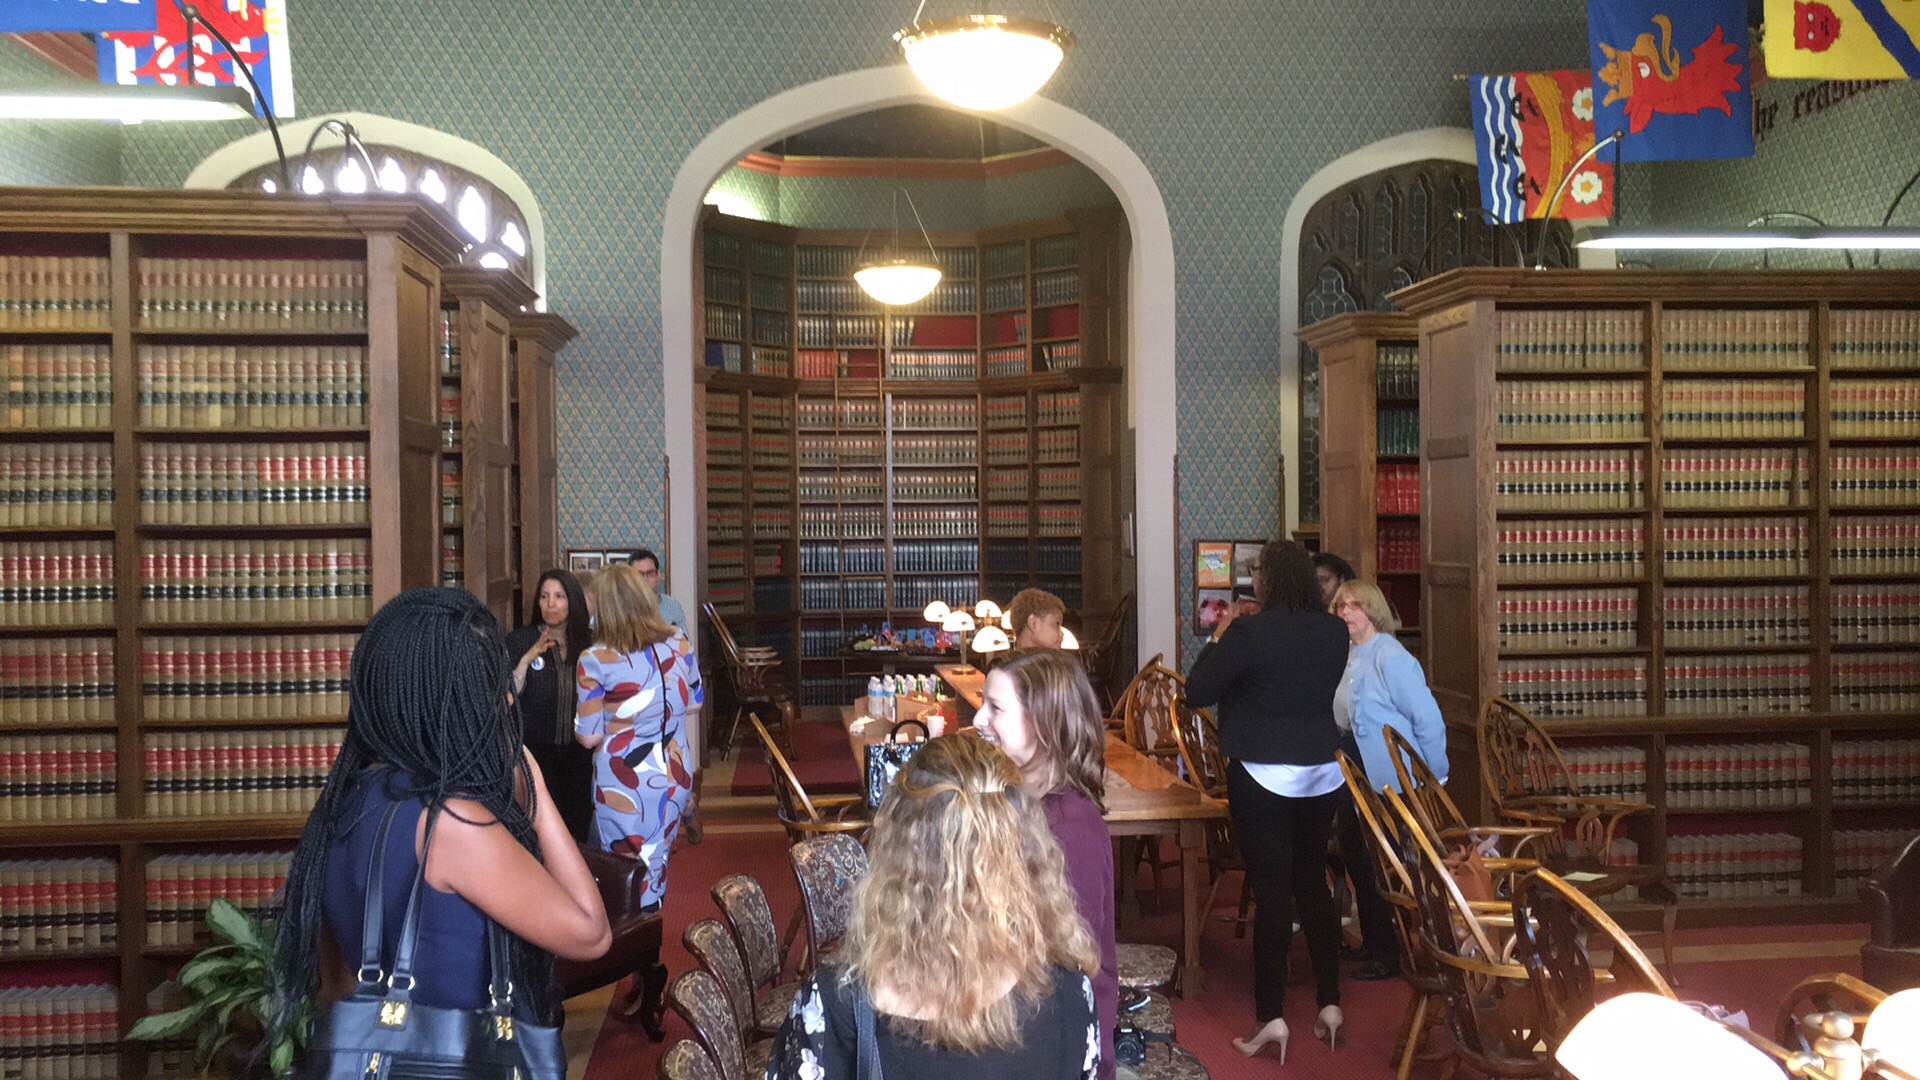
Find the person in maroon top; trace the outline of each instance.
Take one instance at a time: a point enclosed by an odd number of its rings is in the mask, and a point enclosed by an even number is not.
[[[1116,955],[1112,840],[1104,822],[1105,729],[1098,703],[1082,664],[1072,654],[1053,649],[1030,649],[1010,654],[989,672],[975,722],[978,735],[998,745],[1022,770],[1024,789],[1041,799],[1048,823],[1064,855],[1068,883],[1100,953],[1100,970],[1093,980],[1095,1014],[1101,1029],[1100,1080],[1111,1080],[1115,1075],[1113,1036],[1119,997]]]

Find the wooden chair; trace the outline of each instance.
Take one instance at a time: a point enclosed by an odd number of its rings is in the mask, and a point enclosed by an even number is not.
[[[613,943],[601,957],[588,961],[557,960],[554,975],[564,1000],[626,979],[626,989],[611,1006],[608,1014],[624,1021],[638,1023],[653,1042],[665,1038],[661,1025],[662,993],[667,983],[667,970],[660,960],[663,937],[662,918],[659,910],[643,914],[641,908],[647,874],[645,864],[634,858],[579,844],[582,857],[594,879],[610,922]]]
[[[843,794],[814,797],[809,795],[772,735],[756,715],[749,713],[746,718],[763,745],[772,779],[778,817],[788,835],[790,845],[814,835],[848,832],[863,832],[872,825],[864,816],[864,798],[857,794]]]
[[[844,936],[851,917],[853,887],[867,871],[866,849],[851,835],[841,833],[811,837],[791,846],[789,856],[799,886],[810,940],[802,973],[811,973]]]
[[[1335,754],[1366,833],[1368,854],[1374,861],[1375,881],[1391,911],[1400,946],[1401,972],[1412,991],[1393,1054],[1398,1061],[1396,1080],[1408,1079],[1419,1046],[1429,1026],[1442,1022],[1446,991],[1437,964],[1420,933],[1420,914],[1410,873],[1400,853],[1412,849],[1412,840],[1404,835],[1404,823],[1391,816],[1368,780],[1363,767],[1341,750]]]
[[[1583,795],[1550,736],[1528,713],[1505,698],[1494,697],[1483,710],[1477,734],[1481,774],[1499,816],[1520,825],[1548,825],[1553,830],[1541,839],[1537,856],[1543,865],[1564,878],[1575,875],[1581,891],[1596,899],[1635,886],[1640,897],[1662,906],[1662,945],[1667,976],[1675,985],[1673,947],[1678,897],[1662,863],[1616,864],[1612,848],[1625,819],[1654,811],[1651,805]]]
[[[777,1030],[799,985],[798,981],[783,983],[779,980],[786,966],[786,949],[780,942],[770,905],[762,886],[752,876],[737,874],[723,878],[711,887],[710,894],[722,913],[745,962],[752,1005],[754,1033],[769,1035]]]
[[[1382,734],[1394,763],[1398,788],[1415,816],[1437,847],[1443,847],[1449,842],[1483,844],[1491,839],[1507,858],[1534,861],[1537,843],[1554,832],[1554,827],[1545,824],[1491,826],[1470,824],[1415,746],[1393,726],[1383,726]]]
[[[1181,766],[1188,780],[1212,798],[1227,799],[1227,778],[1228,760],[1219,747],[1217,725],[1209,710],[1194,708],[1181,696],[1171,703],[1171,725]],[[1202,910],[1211,915],[1218,890],[1226,875],[1246,870],[1230,819],[1208,820],[1206,829],[1209,871],[1211,879],[1206,905]],[[1237,914],[1233,919],[1236,938],[1245,937],[1249,923],[1252,898],[1250,886],[1244,877]]]
[[[738,947],[727,928],[716,919],[706,918],[689,925],[683,935],[683,944],[689,954],[719,983],[731,1006],[737,1036],[743,1049],[745,1074],[752,1077],[764,1076],[773,1044],[771,1038],[756,1038],[752,995],[746,968]]]
[[[1111,709],[1107,715],[1107,727],[1117,732],[1123,732],[1125,724],[1124,716],[1126,703],[1131,699],[1149,672],[1160,666],[1164,657],[1164,653],[1156,653],[1136,673],[1114,701]]]
[[[784,661],[769,650],[743,650],[737,643],[726,623],[712,603],[704,603],[701,609],[719,646],[729,706],[724,727],[721,722],[722,709],[716,708],[707,739],[702,740],[702,767],[706,764],[709,746],[724,752],[731,746],[742,716],[765,717],[778,727],[782,745],[790,751],[793,725],[797,722],[798,712],[789,689],[780,679]]]
[[[704,1048],[721,1080],[745,1080],[744,1050],[726,991],[712,974],[702,968],[683,972],[669,985],[666,995],[669,1006],[686,1022],[700,1046]]]
[[[1119,734],[1127,744],[1167,768],[1174,769],[1178,766],[1178,748],[1172,729],[1172,705],[1184,695],[1184,677],[1160,663],[1161,654],[1156,654],[1134,677],[1116,704]],[[1165,871],[1179,869],[1179,859],[1166,856],[1159,837],[1143,836],[1136,839],[1130,866],[1136,870],[1142,864],[1149,867],[1157,912],[1161,903],[1162,881]]]
[[[721,1080],[721,1076],[713,1060],[702,1046],[695,1039],[682,1039],[669,1048],[657,1064],[657,1080]]]
[[[1920,836],[1914,838],[1890,861],[1861,883],[1859,895],[1866,912],[1870,930],[1868,941],[1861,946],[1861,973],[1870,984],[1892,992],[1920,986]]]
[[[1110,706],[1112,697],[1112,684],[1118,673],[1117,666],[1128,620],[1131,616],[1134,602],[1134,592],[1128,591],[1121,596],[1098,634],[1081,641],[1080,658],[1103,706]]]
[[[1855,1035],[1863,1032],[1870,1013],[1888,996],[1888,992],[1844,972],[1810,977],[1797,985],[1784,997],[1776,1017],[1775,1031],[1779,1044],[1790,1050],[1811,1053],[1813,1042],[1821,1033],[1811,1021],[1815,1015],[1838,1012],[1847,1016],[1853,1021]]]
[[[1496,1080],[1544,1080],[1555,1075],[1555,1063],[1541,1042],[1542,1022],[1526,968],[1511,960],[1512,935],[1491,924],[1467,901],[1410,806],[1392,789],[1382,793],[1382,801],[1403,823],[1403,834],[1411,845],[1409,874],[1420,916],[1421,941],[1436,962],[1445,1004],[1445,1019],[1455,1058],[1444,1075],[1451,1076],[1458,1064]]]
[[[1674,993],[1646,955],[1593,900],[1547,869],[1537,869],[1523,874],[1515,883],[1511,901],[1516,954],[1527,971],[1542,1020],[1542,1036],[1548,1049],[1555,1052],[1573,1028],[1596,1005],[1595,983],[1610,982],[1613,993],[1644,992],[1674,999]],[[1610,962],[1603,968],[1596,968],[1591,956],[1602,947],[1610,951]]]

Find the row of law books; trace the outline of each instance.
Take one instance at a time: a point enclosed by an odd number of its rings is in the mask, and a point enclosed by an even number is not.
[[[1069,427],[1038,430],[1035,434],[1035,461],[1043,463],[1078,461],[1080,454],[1079,429]]]
[[[1662,414],[1663,432],[1667,439],[1705,439],[1800,438],[1806,434],[1807,385],[1803,379],[1766,379],[1712,380],[1711,379],[1666,379]]]
[[[1805,744],[1789,742],[1668,745],[1665,769],[1666,808],[1673,810],[1781,809],[1812,805],[1811,749]]]
[[[1809,311],[1805,309],[1688,309],[1667,307],[1662,312],[1663,362],[1667,370],[1736,368],[1741,369],[1803,368],[1808,366]]]
[[[365,525],[369,515],[366,446],[362,443],[275,443],[244,444],[146,443],[141,446],[141,520],[143,524],[186,525]]]
[[[985,435],[986,461],[990,464],[1010,465],[1023,464],[1029,461],[1030,456],[1027,436],[1025,432],[1009,433],[996,432]]]
[[[1907,439],[1920,437],[1920,379],[1883,379],[1848,378],[1831,380],[1830,386],[1831,434],[1837,437]]]
[[[929,472],[895,471],[893,479],[893,496],[895,500],[916,502],[933,501],[976,501],[978,496],[977,471],[949,469]]]
[[[977,354],[969,349],[955,350],[951,349],[939,350],[920,349],[911,351],[897,350],[889,352],[886,359],[886,376],[891,379],[912,380],[970,380],[978,377]]]
[[[1419,393],[1418,347],[1414,346],[1380,344],[1376,349],[1376,397],[1386,399],[1417,400]]]
[[[1805,575],[1809,572],[1809,547],[1808,524],[1804,518],[1756,518],[1668,520],[1663,527],[1664,571],[1669,578],[1682,577],[1728,578]]]
[[[1033,302],[1036,307],[1076,303],[1079,298],[1079,276],[1076,271],[1065,270],[1046,274],[1036,273],[1033,279]]]
[[[1644,524],[1637,520],[1603,519],[1575,519],[1538,525],[1502,523],[1497,534],[1496,576],[1502,584],[1535,581],[1594,581],[1636,579],[1645,571]]]
[[[1077,504],[1043,504],[1036,509],[1036,535],[1043,537],[1062,537],[1082,535],[1083,519],[1081,506]]]
[[[1836,885],[1836,892],[1843,896],[1852,895],[1863,881],[1891,863],[1895,856],[1909,845],[1916,833],[1912,827],[1838,830],[1833,836]]]
[[[705,394],[706,410],[706,422],[711,427],[721,427],[736,428],[742,426],[743,406],[742,394],[736,392],[708,389]],[[804,421],[804,410],[802,426],[809,426]]]
[[[369,543],[364,537],[302,540],[213,541],[209,540],[149,541],[142,546],[142,600],[145,617],[153,623],[252,622],[274,623],[365,620],[371,613],[371,559]]]
[[[1647,697],[1647,665],[1644,657],[1576,657],[1545,659],[1502,658],[1499,662],[1500,694],[1540,720],[1645,715]]]
[[[1560,510],[1636,510],[1645,506],[1646,462],[1644,450],[1632,449],[1570,451],[1503,451],[1496,456],[1494,465],[1496,506],[1499,511]],[[1415,488],[1408,494],[1417,503],[1418,468],[1400,476]]]
[[[904,539],[937,539],[978,537],[979,533],[979,514],[977,506],[941,507],[918,506],[894,510],[894,537]]]
[[[255,815],[304,813],[313,806],[338,751],[344,731],[336,727],[260,730],[150,732],[145,735],[143,805],[145,813],[154,816]]]
[[[353,345],[230,346],[197,344],[189,345],[142,345],[139,358],[138,407],[140,425],[161,428],[340,428],[366,425],[367,364],[365,347]]]
[[[98,257],[0,255],[0,329],[108,329],[111,306],[110,259]]]
[[[942,280],[934,289],[921,299],[891,308],[893,315],[894,339],[896,344],[911,344],[913,319],[901,317],[910,314],[974,315],[979,309],[975,282],[963,280]],[[905,327],[906,341],[901,339],[901,327]]]
[[[0,638],[0,727],[75,724],[111,724],[114,718],[113,638],[98,637]]]
[[[881,426],[882,410],[880,397],[867,398],[814,399],[802,397],[798,403],[799,428],[825,430],[855,428],[877,428]]]
[[[1028,506],[1021,504],[995,504],[987,507],[987,535],[991,537],[1025,537],[1032,531],[1032,520]]]
[[[748,412],[753,428],[757,430],[784,432],[792,430],[794,423],[794,400],[788,397],[754,393],[749,399]]]
[[[350,660],[357,634],[293,634],[260,636],[148,636],[142,644],[142,706],[145,719],[166,721],[335,719],[347,716]]]
[[[775,539],[787,539],[793,536],[794,523],[792,510],[786,507],[770,506],[757,507],[752,524],[752,536],[756,539],[770,540]],[[789,490],[782,501],[791,502],[791,492]]]
[[[1706,450],[1675,450],[1668,452],[1662,471],[1661,483],[1664,502],[1668,508],[1695,509],[1802,506],[1807,502],[1810,474],[1809,453],[1804,447],[1734,451]]]
[[[1574,783],[1583,795],[1614,799],[1629,802],[1645,802],[1647,798],[1647,766],[1645,749],[1638,746],[1614,744],[1595,746],[1561,746],[1561,756]]]
[[[884,442],[879,434],[844,434],[837,436],[799,436],[800,465],[807,468],[858,467],[880,468],[884,463]]]
[[[1014,377],[1028,374],[1028,358],[1026,345],[1017,345],[987,349],[983,355],[983,360],[985,375],[990,378]]]
[[[1039,347],[1040,357],[1044,370],[1050,372],[1074,370],[1081,366],[1082,354],[1082,346],[1079,340],[1042,343]]]
[[[800,569],[802,574],[881,574],[885,572],[885,547],[879,543],[851,542],[843,544],[831,542],[802,542],[800,546]]]
[[[1883,575],[1920,573],[1920,516],[1836,516],[1832,522],[1832,570],[1835,575]]]
[[[892,421],[894,428],[973,428],[978,426],[979,406],[977,399],[969,398],[896,398],[893,407]]]
[[[885,489],[881,472],[841,471],[843,472],[807,473],[801,475],[798,488],[799,501],[811,503],[865,502],[879,502],[884,499]]]
[[[1644,348],[1644,313],[1638,310],[1504,310],[1499,313],[1497,369],[1504,371],[1602,370],[1633,370],[1646,368]]]
[[[991,501],[1027,501],[1031,496],[1032,475],[1028,470],[1020,468],[997,468],[989,470],[986,483],[986,497]]]
[[[872,312],[881,306],[852,280],[800,280],[795,285],[796,308],[802,313],[837,313]],[[711,299],[726,299],[713,296],[709,293]]]
[[[1080,422],[1081,397],[1078,390],[1041,392],[1036,395],[1036,422],[1042,426],[1059,425],[1074,425]]]
[[[112,526],[113,478],[111,446],[104,443],[64,442],[56,443],[0,443],[0,527],[58,528],[63,527],[103,528]]]
[[[887,609],[885,579],[803,579],[800,583],[800,609],[804,611],[829,612],[838,610],[859,611],[882,611]]]
[[[1417,409],[1407,408],[1383,408],[1376,412],[1376,453],[1380,455],[1410,456],[1419,454],[1419,414]]]
[[[1920,309],[1836,309],[1830,313],[1829,349],[1833,368],[1920,368]]]
[[[876,315],[801,315],[796,318],[797,344],[800,348],[828,349],[837,347],[875,349],[881,345],[881,317]]]
[[[1920,644],[1920,585],[1903,584],[1838,584],[1833,587],[1831,597],[1832,642],[1837,646],[1852,644]]]
[[[751,351],[752,374],[791,377],[794,373],[792,367],[792,353],[785,348],[754,345]]]
[[[1025,395],[1008,396],[989,396],[984,401],[984,426],[989,429],[1019,429],[1027,426],[1027,400]]]
[[[1496,604],[1498,649],[1510,652],[1571,651],[1633,647],[1638,643],[1640,596],[1638,588],[1579,589],[1500,589]]]
[[[0,988],[0,1067],[5,1069],[6,1080],[114,1080],[119,1074],[118,991],[109,984],[63,984],[23,984]]]
[[[912,611],[921,609],[936,600],[958,605],[971,605],[981,593],[978,576],[925,577],[917,576],[896,578],[893,585],[895,609]]]
[[[882,538],[886,515],[881,506],[821,506],[804,508],[800,514],[800,536],[812,540],[831,540],[846,539],[869,540]]]
[[[60,859],[21,859],[0,861],[0,950],[24,952],[63,952],[112,948],[118,943],[116,862],[108,858],[64,858]]]
[[[1042,468],[1035,471],[1036,496],[1043,500],[1069,500],[1078,498],[1080,493],[1080,473],[1077,465],[1068,467]]]
[[[1832,746],[1832,791],[1835,805],[1852,805],[1920,800],[1920,738],[1837,741]]]
[[[1711,833],[1668,836],[1665,869],[1681,901],[1697,901],[1795,898],[1802,894],[1804,858],[1803,839],[1790,833]]]
[[[102,428],[111,422],[111,347],[103,344],[45,344],[0,344],[0,417],[8,428]]]
[[[1920,709],[1920,653],[1898,653],[1835,654],[1832,660],[1831,703],[1835,711],[1854,713],[1914,712]]]
[[[113,546],[111,541],[59,541],[51,542],[0,542],[0,627],[32,627],[101,624],[113,621],[115,596]]]
[[[1835,450],[1831,457],[1830,486],[1834,504],[1845,506],[1906,506],[1920,504],[1920,453],[1883,450]]]
[[[236,853],[195,852],[158,856],[147,861],[145,879],[145,942],[150,946],[181,946],[213,944],[205,921],[206,911],[214,898],[225,898],[247,913],[258,915],[268,910],[287,877],[292,856],[289,850]]]
[[[792,346],[792,325],[786,312],[764,310],[757,308],[751,312],[752,338],[755,343],[777,346]],[[758,350],[756,350],[756,371],[758,371]],[[787,375],[791,372],[780,372]]]
[[[0,823],[20,823],[108,819],[115,815],[117,794],[116,738],[109,734],[64,734],[0,735]]]
[[[1807,645],[1811,640],[1810,589],[1804,584],[1763,586],[1671,586],[1665,590],[1662,607],[1664,642],[1668,648],[1737,648],[1749,646]]]
[[[1381,573],[1418,573],[1421,566],[1421,555],[1419,526],[1417,522],[1403,521],[1380,522],[1377,527],[1378,568]]]
[[[136,264],[140,324],[151,329],[280,330],[353,331],[366,327],[367,270],[365,260],[188,258],[184,259],[141,257]]]
[[[710,430],[705,437],[708,466],[730,465],[739,466],[744,462],[743,441],[742,434],[736,430]]]
[[[1638,438],[1646,436],[1645,384],[1639,381],[1612,380],[1550,381],[1524,380],[1498,382],[1495,409],[1496,437],[1503,440],[1546,441]]]
[[[1376,512],[1383,514],[1416,514],[1420,512],[1419,465],[1406,463],[1386,463],[1377,465],[1376,480]]]
[[[972,467],[977,464],[980,440],[975,435],[917,435],[895,434],[892,440],[892,452],[895,465]]]
[[[771,468],[783,469],[793,464],[794,441],[792,434],[778,433],[759,433],[749,443],[749,455],[751,464],[757,468]]]

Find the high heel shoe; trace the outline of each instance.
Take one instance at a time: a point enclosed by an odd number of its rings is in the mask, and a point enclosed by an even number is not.
[[[1330,1049],[1337,1049],[1337,1034],[1344,1021],[1344,1013],[1338,1005],[1327,1005],[1320,1010],[1315,1024],[1315,1035],[1327,1041]]]
[[[1287,1045],[1290,1033],[1285,1020],[1281,1018],[1275,1018],[1262,1027],[1251,1039],[1244,1040],[1237,1038],[1232,1040],[1233,1045],[1243,1056],[1252,1057],[1259,1053],[1262,1047],[1270,1042],[1278,1043],[1280,1063],[1284,1065],[1286,1057]]]

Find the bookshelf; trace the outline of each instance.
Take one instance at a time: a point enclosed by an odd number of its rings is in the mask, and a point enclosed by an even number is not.
[[[1319,354],[1321,389],[1321,499],[1320,548],[1348,559],[1362,578],[1377,582],[1404,623],[1398,636],[1418,654],[1420,627],[1420,539],[1418,325],[1412,317],[1398,313],[1353,312],[1326,319],[1300,331],[1300,337]]]
[[[557,421],[557,359],[559,351],[579,334],[562,316],[549,313],[520,313],[510,317],[512,364],[510,406],[515,445],[513,475],[516,494],[510,554],[517,566],[518,622],[532,622],[537,613],[537,597],[530,592],[542,573],[561,566],[558,521]]]
[[[22,929],[35,940],[0,950],[0,992],[68,985],[55,1023],[72,1036],[74,1074],[142,1075],[150,1062],[145,1049],[118,1039],[188,952],[178,937],[214,893],[165,884],[180,866],[270,866],[296,837],[340,735],[345,657],[372,608],[401,589],[434,581],[438,382],[434,341],[441,266],[456,261],[460,245],[441,210],[403,197],[285,199],[230,192],[10,189],[0,196],[0,377],[9,392],[0,455],[42,465],[28,474],[59,497],[15,505],[0,537],[0,687],[10,692],[0,716],[0,878],[33,872],[54,883]]]
[[[984,595],[1002,603],[1030,584],[1052,590],[1093,624],[1119,599],[1121,369],[1108,356],[1124,318],[1112,298],[1124,294],[1126,244],[1117,212],[1097,209],[995,229],[931,234],[946,275],[933,293],[915,305],[883,310],[852,279],[863,233],[793,229],[708,215],[701,247],[707,333],[699,366],[702,512],[707,522],[701,589],[723,615],[798,661],[792,675],[803,706],[838,707],[897,657],[847,655],[844,647],[861,627],[924,628],[920,613],[930,600],[971,603]],[[734,328],[770,324],[761,314],[777,268],[791,268],[790,292],[771,308],[792,320],[792,366],[735,371]],[[769,429],[762,420],[784,414],[785,429]]]
[[[1696,924],[1841,918],[1853,910],[1853,888],[1879,850],[1920,828],[1911,719],[1920,702],[1920,623],[1906,617],[1920,602],[1920,494],[1910,482],[1920,443],[1920,275],[1909,271],[1663,273],[1465,269],[1396,292],[1394,301],[1420,321],[1423,539],[1428,675],[1452,730],[1456,795],[1487,813],[1471,732],[1483,701],[1500,692],[1526,706],[1602,776],[1632,775],[1656,810],[1631,838],[1640,853],[1666,857],[1682,893],[1681,919]]]

